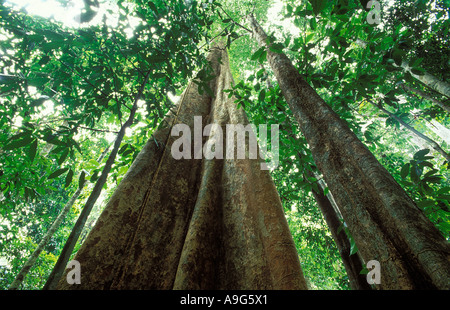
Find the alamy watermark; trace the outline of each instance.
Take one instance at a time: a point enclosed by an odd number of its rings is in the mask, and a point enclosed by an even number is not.
[[[187,124],[176,124],[172,129],[171,136],[181,136],[173,142],[171,149],[171,153],[174,159],[178,160],[181,159],[215,159],[235,159],[257,159],[259,154],[260,157],[270,161],[261,163],[261,170],[275,169],[279,163],[279,124],[271,124],[271,148],[270,153],[267,149],[268,125],[264,124],[259,125],[259,148],[256,136],[257,129],[254,124],[248,124],[245,126],[241,124],[226,124],[225,129],[225,142],[223,129],[220,125],[215,123],[209,124],[202,128],[202,116],[194,116],[193,139],[191,129]],[[209,137],[204,146],[202,143],[203,137]],[[192,154],[192,139],[193,141],[193,157]],[[248,144],[245,143],[248,138]]]
[[[367,9],[371,9],[369,13],[366,18],[367,22],[372,25],[373,24],[377,24],[377,25],[381,23],[381,5],[379,1],[371,1],[373,0],[369,1],[368,2],[366,6]]]
[[[67,274],[66,279],[67,283],[72,285],[75,284],[81,284],[81,264],[76,260],[71,260],[70,262],[69,260],[67,267],[65,268],[73,268]]]
[[[367,262],[366,266],[369,271],[366,276],[367,283],[371,285],[374,284],[380,284],[381,282],[381,270],[379,261],[375,260],[369,260],[371,261]]]

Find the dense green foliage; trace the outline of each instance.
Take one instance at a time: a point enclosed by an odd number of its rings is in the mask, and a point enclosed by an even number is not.
[[[433,121],[450,128],[450,115],[427,98],[404,90],[401,85],[406,84],[448,104],[449,99],[429,89],[399,67],[406,60],[417,74],[430,73],[442,80],[448,79],[449,55],[449,7],[446,1],[434,0],[381,2],[381,25],[368,23],[369,9],[364,9],[367,1],[345,0],[324,1],[288,0],[274,1],[214,0],[106,1],[85,1],[86,9],[80,17],[80,27],[70,28],[55,20],[38,17],[0,1],[0,133],[0,255],[8,264],[0,267],[0,289],[6,289],[68,199],[85,179],[91,181],[23,283],[22,289],[40,289],[44,284],[104,163],[95,161],[114,139],[116,133],[127,117],[135,95],[147,72],[151,72],[135,121],[125,137],[101,200],[108,198],[145,142],[162,123],[161,119],[172,106],[172,98],[180,95],[189,79],[195,79],[203,91],[209,91],[205,81],[207,75],[201,69],[210,40],[221,37],[227,41],[235,85],[231,92],[237,96],[236,104],[244,108],[253,124],[280,124],[280,165],[271,172],[280,195],[305,274],[311,289],[349,289],[348,280],[335,244],[311,193],[312,189],[319,189],[317,179],[305,176],[307,171],[317,172],[308,146],[302,137],[266,62],[266,53],[259,49],[246,28],[245,14],[252,12],[270,35],[275,52],[285,52],[306,79],[346,122],[446,237],[450,238],[450,201],[449,163],[429,146],[421,144],[393,118],[369,103],[380,105],[438,143],[449,152],[450,131],[433,130]],[[90,218],[86,230],[92,225],[104,205],[100,201]],[[96,9],[107,7],[102,16]]]

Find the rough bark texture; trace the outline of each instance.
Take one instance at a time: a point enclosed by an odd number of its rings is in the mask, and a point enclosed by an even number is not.
[[[289,59],[282,53],[275,53],[267,49],[267,58],[277,79],[284,96],[298,123],[300,128],[310,147],[315,162],[334,196],[362,257],[365,261],[378,260],[381,266],[381,284],[377,286],[382,289],[423,289],[427,288],[450,289],[450,253],[449,244],[415,204],[350,129],[346,123],[330,108],[300,75]],[[266,34],[251,15],[249,19],[255,37],[261,46],[267,46]]]
[[[58,289],[307,289],[295,247],[286,222],[279,197],[268,171],[260,169],[260,160],[202,159],[174,159],[171,154],[171,145],[178,137],[170,136],[171,126],[157,131],[147,143],[135,160],[108,203],[93,229],[75,257],[81,264],[81,285],[68,285],[65,278],[61,279]],[[191,82],[177,105],[177,115],[169,114],[166,120],[168,124],[187,124],[193,133],[194,116],[202,116],[203,124],[217,123],[222,126],[225,135],[225,124],[247,124],[247,119],[243,110],[238,110],[234,102],[223,90],[230,88],[233,82],[229,68],[227,52],[214,47],[209,56],[216,78],[209,83],[216,96],[200,95],[196,84]]]

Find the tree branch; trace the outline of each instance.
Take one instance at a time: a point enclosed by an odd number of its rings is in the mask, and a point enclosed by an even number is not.
[[[118,131],[114,131],[108,130],[97,129],[81,126],[77,126],[78,128],[94,131],[99,132],[110,133],[114,133],[118,134],[119,133]]]
[[[421,133],[411,126],[402,120],[401,118],[390,112],[381,106],[381,104],[378,105],[371,101],[372,100],[367,99],[368,102],[375,107],[379,109],[390,116],[391,117],[398,121],[401,125],[410,131],[418,137],[425,141],[438,152],[450,163],[450,155],[440,147],[438,143],[425,135]]]

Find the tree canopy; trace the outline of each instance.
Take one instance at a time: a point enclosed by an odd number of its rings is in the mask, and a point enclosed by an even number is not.
[[[300,132],[272,71],[266,62],[267,52],[258,46],[248,29],[247,16],[252,12],[268,33],[272,52],[285,52],[303,77],[348,125],[445,237],[450,241],[450,114],[448,78],[450,63],[449,24],[450,8],[447,0],[375,1],[380,7],[367,7],[368,1],[342,0],[325,1],[309,0],[153,0],[80,0],[80,13],[71,17],[71,24],[65,23],[58,16],[42,17],[9,1],[0,0],[0,218],[0,288],[6,289],[70,198],[81,187],[83,191],[23,282],[21,289],[42,289],[88,197],[107,162],[107,154],[136,105],[135,114],[127,129],[100,197],[91,213],[75,248],[75,252],[100,213],[104,204],[152,133],[164,125],[163,118],[186,87],[188,80],[194,80],[202,92],[211,93],[207,83],[211,77],[206,69],[206,53],[214,40],[224,39],[228,48],[235,85],[227,91],[236,96],[236,105],[244,109],[253,124],[280,124],[280,164],[271,173],[282,201],[308,285],[313,289],[349,289],[349,281],[338,250],[312,192],[328,193],[317,170],[308,145]],[[359,253],[343,221],[340,230],[347,232],[351,245],[351,256]],[[58,0],[62,8],[72,2]]]

